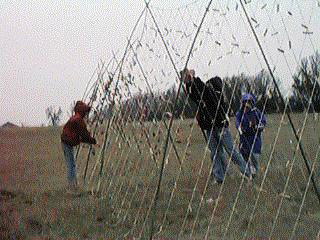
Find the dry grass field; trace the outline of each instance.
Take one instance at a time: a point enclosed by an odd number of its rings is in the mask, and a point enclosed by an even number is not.
[[[66,167],[61,149],[59,136],[62,128],[28,128],[0,129],[0,239],[125,239],[148,238],[153,214],[150,208],[156,189],[162,157],[165,132],[163,123],[161,136],[153,123],[146,123],[145,128],[150,140],[147,140],[139,124],[129,124],[122,129],[122,135],[114,128],[109,130],[110,144],[105,151],[103,171],[99,193],[93,194],[87,190],[95,189],[98,178],[100,147],[95,147],[96,152],[91,157],[88,170],[87,184],[83,186],[82,175],[87,157],[88,147],[83,148],[77,161],[78,171],[82,192],[79,196],[70,195],[65,191],[66,183]],[[212,183],[208,178],[210,161],[209,152],[205,150],[205,142],[197,126],[192,127],[192,120],[174,121],[173,131],[180,127],[179,133],[174,135],[175,146],[183,163],[180,171],[180,165],[172,147],[169,152],[164,171],[159,200],[155,214],[155,232],[154,239],[178,239],[203,239],[208,232],[210,239],[268,239],[275,222],[271,239],[289,239],[295,226],[294,239],[316,239],[320,230],[320,204],[310,183],[304,199],[308,178],[300,152],[295,153],[296,142],[286,119],[277,135],[280,122],[280,115],[269,115],[267,128],[264,134],[264,147],[261,159],[261,172],[254,182],[254,186],[241,178],[236,166],[232,165],[230,173],[221,187]],[[320,159],[316,157],[319,144],[319,124],[309,115],[302,137],[303,144],[311,165],[314,161],[318,173]],[[293,116],[295,125],[302,131],[303,115],[297,114]],[[102,145],[103,128],[98,135],[100,146]],[[234,138],[237,138],[232,118],[231,123]],[[316,181],[320,188],[320,177],[316,176]],[[263,191],[259,191],[259,187],[263,182]],[[93,171],[96,161],[97,169]],[[289,172],[290,178],[286,187]],[[281,194],[286,189],[285,196]]]

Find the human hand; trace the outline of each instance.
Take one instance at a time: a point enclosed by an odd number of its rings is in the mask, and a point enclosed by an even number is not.
[[[257,126],[256,124],[256,129],[259,131],[263,131],[265,126],[261,123],[260,122]]]
[[[181,78],[181,80],[185,83],[187,83],[193,81],[195,75],[195,71],[192,69],[190,70],[186,68],[187,69],[185,69],[180,72]]]

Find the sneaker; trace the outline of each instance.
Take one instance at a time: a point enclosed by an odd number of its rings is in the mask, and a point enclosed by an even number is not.
[[[223,183],[223,180],[219,180],[215,179],[213,183],[216,184],[220,185],[221,184]]]
[[[256,175],[256,168],[252,165],[251,164],[250,169],[252,175]]]
[[[241,177],[243,177],[249,181],[251,181],[253,179],[252,174],[246,173],[245,174],[241,173],[240,172]]]

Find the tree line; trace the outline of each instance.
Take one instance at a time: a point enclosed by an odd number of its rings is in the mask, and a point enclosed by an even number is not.
[[[161,120],[165,112],[171,112],[175,118],[194,118],[197,109],[194,104],[189,100],[184,90],[180,91],[176,106],[174,108],[174,102],[178,91],[176,86],[173,86],[167,90],[156,94],[144,93],[137,94],[121,103],[120,110],[121,116],[133,120],[145,120],[150,121],[154,119]],[[224,92],[225,100],[229,108],[229,115],[234,115],[240,107],[241,97],[244,93],[249,92],[253,93],[257,98],[256,106],[267,113],[274,113],[283,111],[284,109],[281,99],[277,92],[270,74],[265,69],[254,75],[248,75],[244,73],[223,78],[224,86]],[[300,64],[292,77],[293,81],[290,93],[286,98],[291,108],[292,112],[301,112],[309,109],[310,112],[320,112],[320,55],[318,51],[314,55],[302,59]],[[281,87],[282,81],[276,78],[277,85]]]
[[[174,118],[193,118],[197,110],[195,105],[188,98],[184,89],[181,90],[175,106],[174,105],[178,90],[176,86],[174,85],[165,91],[155,93],[142,93],[136,94],[124,100],[112,105],[112,109],[107,106],[102,110],[107,112],[103,115],[110,118],[112,113],[119,114],[120,118],[124,119],[150,121],[155,120],[161,120],[166,112],[171,112]],[[265,69],[254,75],[248,75],[244,73],[223,78],[225,103],[228,103],[229,113],[230,116],[234,115],[240,107],[241,97],[244,93],[249,92],[253,93],[257,98],[256,106],[267,113],[274,113],[283,111],[284,107],[280,98],[276,90],[270,75]],[[320,55],[318,51],[313,55],[302,59],[300,64],[293,75],[293,81],[290,94],[286,98],[293,112],[302,112],[308,109],[311,112],[320,112]],[[58,125],[61,119],[62,113],[61,108],[55,108],[51,106],[46,109],[46,114],[50,125]],[[280,87],[282,83],[279,78],[276,81]]]

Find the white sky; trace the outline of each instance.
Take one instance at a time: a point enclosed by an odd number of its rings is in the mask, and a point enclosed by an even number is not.
[[[68,110],[72,101],[81,99],[87,83],[100,60],[106,60],[110,59],[112,51],[123,53],[129,35],[137,19],[144,7],[144,1],[140,0],[52,1],[47,0],[39,1],[35,0],[13,1],[0,1],[0,125],[8,121],[19,124],[34,126],[46,123],[45,109],[50,105],[61,106],[64,113]],[[297,0],[273,1],[262,0],[252,7],[247,6],[250,14],[261,21],[262,28],[257,30],[259,35],[263,35],[265,28],[269,28],[269,35],[279,29],[280,33],[276,43],[266,38],[262,40],[274,66],[282,66],[287,69],[286,73],[279,73],[282,77],[290,78],[290,72],[284,63],[277,48],[286,49],[288,40],[281,25],[281,18],[271,13],[277,2],[285,6],[280,9],[293,43],[292,53],[300,57],[314,53],[314,48],[319,49],[320,9],[317,5],[317,0],[307,0],[299,5]],[[203,40],[203,46],[215,50],[211,53],[207,51],[194,54],[196,58],[191,60],[190,64],[198,69],[200,65],[206,65],[209,60],[215,61],[219,55],[227,54],[221,50],[213,48],[214,40],[224,42],[223,37],[230,39],[232,34],[236,36],[239,43],[243,42],[242,50],[249,48],[254,45],[254,41],[249,42],[250,33],[245,30],[239,31],[237,27],[240,19],[229,15],[228,19],[215,17],[213,11],[208,17],[205,29],[212,27],[218,22],[214,39],[209,38],[203,34],[199,36],[199,40]],[[195,1],[189,0],[182,1],[152,0],[153,7],[167,8],[167,10],[154,8],[155,15],[162,29],[167,26],[179,27],[189,29],[183,23],[182,18],[170,9]],[[195,5],[195,9],[190,8],[181,10],[185,16],[184,21],[188,23],[192,21],[198,23],[203,13],[203,8],[208,1],[199,1]],[[217,62],[214,69],[219,74],[226,75],[238,72],[240,67],[229,60],[221,65]],[[193,36],[180,46],[176,36],[172,35],[171,44],[180,50],[180,54],[185,54],[190,45]],[[261,69],[260,64],[254,58],[248,61],[252,68],[243,65],[240,71],[247,71],[251,74]],[[303,35],[294,33],[294,31],[302,33],[301,23],[307,24],[314,33],[311,40]],[[149,64],[144,52],[140,51],[138,56],[144,60],[144,67],[156,66],[153,59]],[[233,1],[227,1],[217,0],[213,7],[218,9],[222,3],[228,2],[229,6],[234,9]],[[264,3],[269,3],[270,14],[259,14]],[[294,72],[295,67],[292,54],[286,57]],[[144,42],[152,44],[152,39],[151,35],[145,37]],[[158,41],[158,49],[165,54],[161,41]],[[199,72],[203,75],[212,71],[201,68]],[[288,18],[287,9],[294,14],[292,18]],[[236,61],[242,61],[239,55]],[[271,27],[270,22],[275,23]]]
[[[144,4],[135,0],[91,1],[41,1],[20,0],[16,1],[0,1],[0,102],[0,125],[8,121],[18,124],[23,123],[27,125],[39,125],[46,122],[45,109],[50,105],[60,106],[67,110],[72,101],[82,97],[86,84],[100,59],[106,59],[111,51],[124,48],[126,42],[126,38],[143,8]]]

